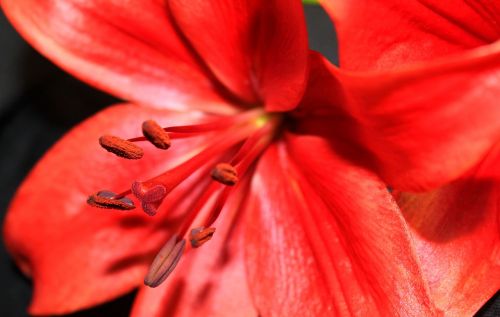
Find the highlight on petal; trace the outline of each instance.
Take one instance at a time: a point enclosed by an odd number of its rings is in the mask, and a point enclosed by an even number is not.
[[[286,137],[287,142],[273,146],[261,158],[254,177],[250,208],[246,222],[246,261],[252,295],[259,312],[264,316],[439,316],[430,301],[405,224],[394,201],[386,190],[385,186],[373,173],[344,161],[332,152],[327,141],[317,137],[292,135]]]
[[[188,40],[214,74],[227,88],[246,102],[252,104],[263,102],[268,111],[286,111],[294,108],[302,95],[305,86],[308,50],[306,26],[301,1],[295,0],[214,0],[210,1],[200,0],[170,0],[169,2],[173,17]]]
[[[438,187],[459,177],[475,165],[500,139],[500,108],[498,102],[500,95],[500,41],[496,44],[478,49],[445,61],[418,65],[396,71],[361,73],[345,72],[324,61],[323,66],[330,69],[331,75],[322,80],[329,80],[331,88],[342,96],[323,101],[337,112],[343,112],[348,120],[354,119],[356,123],[347,125],[345,132],[332,125],[330,134],[339,138],[348,137],[352,141],[363,146],[373,153],[378,172],[386,182],[395,188],[408,191],[420,191]]]
[[[166,316],[185,317],[199,316],[210,317],[255,317],[259,315],[252,303],[249,292],[243,256],[246,245],[244,244],[242,227],[246,224],[240,221],[246,195],[245,187],[237,187],[235,192],[231,195],[219,219],[215,224],[217,230],[210,240],[198,248],[189,250],[183,257],[177,267],[164,283],[154,290],[144,286],[140,289],[131,313],[131,317],[162,317]],[[212,234],[214,230],[209,230]]]
[[[4,224],[4,240],[9,251],[23,271],[32,277],[34,282],[34,293],[29,313],[43,315],[62,314],[93,306],[122,295],[141,284],[151,261],[166,239],[173,221],[164,218],[176,212],[175,198],[190,196],[185,187],[172,192],[161,207],[165,208],[154,219],[136,210],[129,211],[109,210],[92,207],[86,203],[88,196],[102,189],[121,191],[129,188],[133,180],[158,172],[175,164],[196,147],[201,147],[205,140],[185,139],[174,143],[176,154],[166,157],[163,152],[144,141],[145,154],[139,163],[119,158],[109,154],[99,146],[98,139],[101,134],[110,133],[126,137],[133,137],[141,134],[141,124],[144,120],[153,118],[162,124],[175,124],[191,122],[196,116],[146,108],[133,105],[119,105],[105,110],[87,120],[72,130],[55,145],[36,166],[19,189],[11,205]],[[104,196],[113,194],[107,191]]]
[[[16,28],[36,49],[60,66],[77,77],[90,84],[123,99],[161,108],[180,109],[200,109],[215,112],[228,112],[232,109],[221,100],[205,72],[181,39],[171,21],[165,1],[147,0],[136,2],[112,0],[49,0],[45,1],[25,0],[0,0],[2,9]]]
[[[472,176],[458,180],[444,187],[428,193],[416,194],[400,193],[395,196],[413,233],[418,255],[434,301],[439,308],[446,312],[446,316],[471,316],[481,308],[484,303],[500,289],[500,170],[497,163],[500,156],[500,149],[497,145],[496,150],[489,154],[479,167],[474,169]]]
[[[320,0],[323,6],[334,20],[339,40],[339,48],[340,62],[342,68],[353,70],[379,70],[397,68],[403,64],[432,60],[495,42],[500,38],[500,4],[496,1],[430,0],[361,0],[357,1],[345,0]]]

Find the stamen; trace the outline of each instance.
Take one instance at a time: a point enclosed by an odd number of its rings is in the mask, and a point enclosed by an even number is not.
[[[216,192],[221,188],[219,183],[212,183],[195,201],[189,212],[186,216],[178,232],[179,236],[184,236],[192,226],[195,219],[201,215],[201,213],[209,200],[216,195],[214,203],[202,216],[202,220],[199,222],[203,228],[210,228],[219,216],[233,188],[231,185],[224,188],[217,195]],[[273,137],[273,131],[276,126],[274,122],[270,124],[267,124],[258,131],[254,131],[249,139],[245,142],[231,162],[235,162],[236,166],[224,163],[230,167],[226,169],[231,171],[232,176],[244,176],[258,157],[272,141]],[[171,174],[168,180],[172,181],[175,176]],[[221,142],[217,142],[215,146],[220,146]],[[157,176],[156,181],[161,180]],[[201,158],[197,155],[196,160]]]
[[[237,183],[238,179],[237,171],[234,167],[227,163],[220,163],[215,166],[211,173],[212,180],[213,179],[221,183],[229,186],[233,186]]]
[[[147,214],[155,214],[158,207],[164,197],[173,189],[197,170],[208,163],[211,158],[229,149],[243,140],[257,128],[249,123],[245,126],[241,126],[237,131],[228,131],[221,135],[216,139],[211,140],[211,142],[207,144],[203,150],[183,163],[174,168],[163,173],[151,179],[141,182],[137,182],[131,190],[137,198],[144,202],[143,206]],[[146,192],[158,185],[165,187],[165,193],[158,196],[162,197],[158,201],[156,195],[150,195],[154,198],[148,200],[149,194]]]
[[[184,236],[192,226],[193,222],[200,213],[203,208],[210,199],[217,191],[221,186],[221,184],[213,182],[209,182],[206,187],[192,202],[190,206],[189,211],[184,217],[183,222],[178,231],[179,236]],[[231,188],[230,186],[225,188]]]
[[[131,142],[120,138],[115,136],[108,135],[104,135],[99,138],[99,142],[102,147],[108,151],[120,157],[128,159],[138,159],[142,158],[143,154],[144,154],[143,149]]]
[[[231,187],[225,187],[219,194],[217,197],[215,202],[211,208],[208,212],[204,217],[204,219],[201,223],[203,224],[202,227],[208,227],[212,226],[217,219],[226,203],[227,200],[233,188]]]
[[[153,261],[147,274],[144,280],[145,285],[153,288],[159,286],[172,272],[178,263],[185,248],[186,242],[184,239],[178,241],[178,235],[173,235],[164,246],[157,255]]]
[[[207,122],[194,125],[174,126],[164,128],[165,132],[188,133],[188,134],[195,133],[200,133],[213,132],[219,130],[227,129],[232,126],[236,126],[240,124],[244,124],[248,122],[251,118],[254,118],[263,113],[261,109],[253,109],[248,111],[241,113],[237,115],[233,115],[229,117],[223,117]]]
[[[253,109],[234,116],[220,118],[203,123],[192,125],[172,126],[163,128],[159,127],[164,131],[160,133],[167,135],[170,140],[175,139],[188,138],[206,134],[239,126],[244,125],[252,118],[256,118],[262,111],[258,109]],[[150,141],[147,137],[142,136],[128,139],[127,141],[133,142]],[[155,129],[159,134],[160,132],[156,127]]]
[[[137,159],[143,157],[143,150],[133,142],[149,141],[159,149],[166,149],[170,147],[171,139],[189,137],[204,134],[206,143],[197,145],[200,150],[182,163],[160,174],[146,180],[133,182],[131,188],[118,194],[108,191],[101,191],[89,197],[88,203],[96,207],[122,209],[126,210],[135,208],[133,201],[125,196],[132,194],[140,201],[143,211],[151,216],[155,215],[166,197],[175,187],[195,173],[202,172],[206,176],[215,162],[228,162],[217,164],[211,171],[211,176],[216,183],[205,177],[202,181],[203,190],[195,192],[196,197],[183,212],[183,220],[178,226],[177,234],[172,236],[155,257],[144,280],[145,284],[150,287],[157,287],[170,275],[178,263],[186,248],[186,241],[189,240],[192,248],[197,248],[211,239],[216,229],[212,226],[220,215],[232,191],[236,188],[241,202],[251,180],[246,174],[251,174],[256,161],[274,139],[282,116],[266,114],[261,109],[249,111],[240,115],[215,120],[196,125],[175,126],[162,128],[155,121],[149,120],[142,123],[143,136],[126,140],[110,135],[102,136],[99,141],[105,149],[119,156],[131,159]]]
[[[120,198],[116,198],[116,194],[110,191],[103,190],[96,193],[92,195],[88,198],[87,203],[92,206],[96,207],[109,209],[128,210],[134,209],[135,207],[134,203],[129,198],[125,197]]]
[[[233,159],[232,162],[238,162],[235,169],[238,175],[244,176],[252,165],[256,160],[258,156],[262,154],[272,140],[272,133],[262,134],[258,132],[247,141]],[[219,195],[215,203],[210,212],[206,215],[205,219],[202,223],[204,227],[210,227],[216,220],[219,216],[228,198],[232,188],[227,186]],[[261,139],[257,141],[249,140],[260,135]],[[251,143],[251,146],[246,146]]]
[[[142,123],[142,130],[145,137],[156,147],[160,149],[164,149],[165,150],[169,148],[171,144],[169,134],[160,126],[156,122],[152,120],[148,120]]]
[[[190,239],[191,245],[194,249],[199,247],[211,239],[216,229],[214,228],[207,228],[199,227],[191,230]]]
[[[205,132],[191,132],[193,133],[169,132],[167,133],[166,128],[162,129],[168,134],[168,136],[170,140],[177,139],[182,139],[194,137],[205,134]],[[127,139],[127,141],[134,142],[151,141],[146,138],[147,137],[142,136],[138,137]]]

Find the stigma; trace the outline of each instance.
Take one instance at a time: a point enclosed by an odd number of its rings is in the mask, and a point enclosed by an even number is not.
[[[243,182],[247,184],[252,176],[253,168],[260,156],[273,141],[280,129],[282,118],[280,114],[269,114],[260,109],[253,109],[230,117],[219,117],[218,119],[193,125],[161,127],[156,121],[148,120],[142,123],[143,135],[127,139],[112,135],[104,135],[99,140],[100,145],[109,152],[123,159],[139,160],[145,155],[141,143],[149,142],[160,151],[175,151],[175,143],[178,139],[209,135],[208,140],[197,154],[174,167],[148,179],[130,180],[130,187],[120,191],[100,190],[88,198],[87,203],[94,207],[124,211],[138,209],[150,216],[154,216],[159,212],[168,212],[162,209],[162,204],[171,191],[193,174],[199,172],[205,175],[207,181],[202,189],[183,216],[182,220],[170,238],[154,259],[143,283],[150,287],[157,287],[172,273],[184,253],[207,244],[217,230],[214,224],[219,217],[223,217],[223,208],[231,193]],[[227,158],[223,161],[216,162],[219,157]]]

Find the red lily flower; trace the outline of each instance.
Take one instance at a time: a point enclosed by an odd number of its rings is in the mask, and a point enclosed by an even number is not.
[[[135,3],[106,0],[53,0],[49,1],[1,0],[2,7],[21,33],[40,51],[79,78],[135,104],[110,107],[73,129],[46,154],[19,190],[6,220],[5,239],[19,266],[34,279],[34,296],[30,311],[35,314],[65,313],[106,301],[137,287],[155,254],[174,233],[184,236],[188,229],[211,226],[214,218],[216,231],[210,242],[198,249],[188,251],[168,281],[157,289],[141,288],[132,314],[137,316],[192,315],[224,316],[289,315],[296,316],[367,315],[438,316],[419,265],[405,222],[380,176],[398,189],[425,189],[450,182],[478,162],[499,137],[500,123],[492,119],[499,113],[492,102],[498,93],[495,86],[484,84],[472,103],[470,77],[485,83],[498,72],[496,49],[484,49],[456,59],[381,73],[354,74],[341,72],[315,53],[309,53],[300,1],[143,1]],[[105,132],[143,142],[145,138],[137,137],[140,124],[149,118],[159,121],[173,140],[168,153],[146,145],[140,149],[117,140],[111,146],[122,146],[121,153],[144,157],[138,162],[121,160],[100,151],[95,141]],[[93,196],[122,206],[140,205],[155,218],[139,212],[106,212],[84,204],[88,194],[103,188],[125,191],[113,197]],[[240,177],[234,189],[207,180],[207,167],[229,160]],[[455,110],[470,117],[470,122],[451,116]],[[429,100],[439,101],[438,107],[429,107]],[[132,192],[136,195],[130,201],[122,197]],[[471,145],[463,154],[463,144]]]

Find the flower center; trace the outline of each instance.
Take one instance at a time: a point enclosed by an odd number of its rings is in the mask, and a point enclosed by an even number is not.
[[[195,125],[162,127],[152,120],[145,121],[142,125],[143,136],[125,139],[109,135],[102,136],[99,140],[102,147],[120,157],[127,159],[141,159],[145,153],[139,144],[148,141],[160,150],[167,150],[176,139],[194,137],[206,134],[211,135],[203,149],[196,155],[175,167],[144,181],[133,181],[130,188],[118,193],[107,190],[102,190],[90,196],[86,202],[95,207],[122,210],[130,210],[136,207],[130,196],[134,196],[139,201],[143,211],[150,216],[156,215],[160,206],[170,192],[194,173],[200,170],[212,179],[198,196],[184,217],[183,222],[155,258],[145,279],[145,284],[151,287],[155,287],[162,283],[173,270],[187,248],[198,248],[210,239],[215,233],[214,223],[218,218],[231,192],[244,178],[249,179],[252,173],[252,167],[277,134],[282,122],[282,115],[265,113],[263,109],[253,109],[231,117],[225,117]],[[227,161],[211,165],[217,157],[228,157]],[[191,243],[186,246],[186,239]]]

